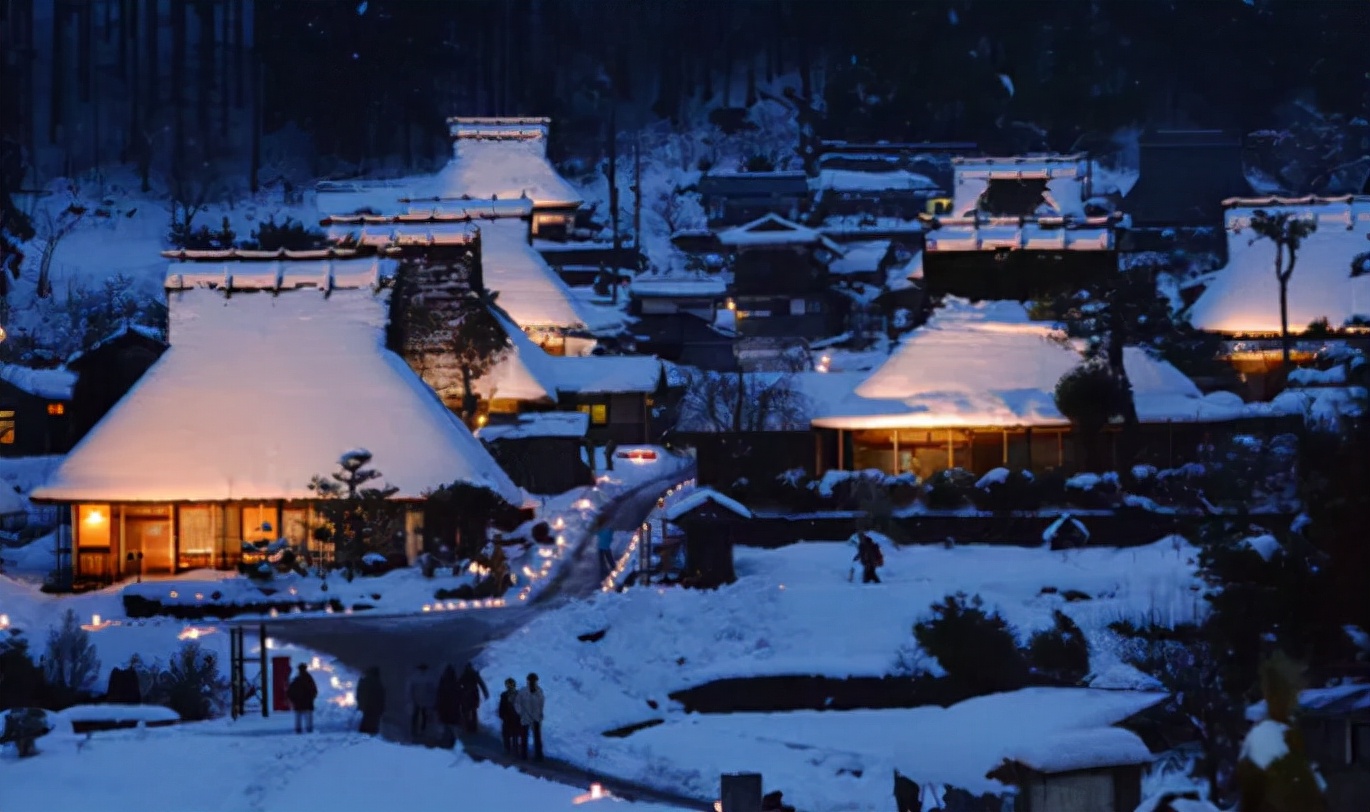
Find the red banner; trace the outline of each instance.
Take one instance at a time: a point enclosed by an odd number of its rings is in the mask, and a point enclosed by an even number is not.
[[[291,661],[289,656],[274,656],[271,661],[272,689],[272,709],[276,711],[290,711],[291,707],[287,694],[291,676]]]

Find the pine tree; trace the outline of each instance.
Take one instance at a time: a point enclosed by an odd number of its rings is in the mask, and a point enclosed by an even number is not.
[[[383,478],[379,471],[367,467],[373,455],[365,449],[356,449],[344,453],[339,459],[339,470],[326,477],[316,475],[307,487],[322,499],[316,506],[325,523],[315,531],[316,539],[330,543],[334,546],[335,564],[343,566],[346,579],[351,580],[367,552],[391,552],[396,543],[403,540],[404,516],[402,507],[389,499],[399,491],[397,487],[378,483]]]
[[[81,627],[73,609],[66,609],[60,626],[50,631],[42,664],[45,678],[57,695],[58,700],[63,703],[70,703],[93,688],[100,672],[100,662],[88,632]]]

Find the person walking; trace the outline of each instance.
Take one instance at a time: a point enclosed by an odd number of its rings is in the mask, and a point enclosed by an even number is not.
[[[863,572],[863,583],[882,583],[877,573],[877,568],[883,565],[883,553],[873,539],[866,532],[858,532],[858,547],[857,554],[854,560],[858,561],[862,566]]]
[[[516,704],[518,692],[516,680],[512,677],[505,680],[505,688],[499,699],[498,713],[501,723],[501,729],[504,751],[507,756],[524,755],[526,746],[526,734]]]
[[[313,716],[315,700],[318,694],[317,685],[308,671],[305,663],[299,663],[296,676],[292,679],[287,688],[287,696],[295,715],[295,732],[299,734],[305,732],[313,733]]]
[[[475,733],[478,729],[478,709],[482,699],[488,699],[490,695],[487,685],[472,663],[468,662],[457,681],[461,721],[468,733]]]
[[[408,697],[411,707],[411,737],[418,742],[426,731],[437,702],[437,682],[433,677],[426,663],[420,663],[408,683]]]
[[[449,740],[454,747],[456,736],[456,728],[461,724],[465,713],[463,693],[457,673],[454,667],[448,663],[437,682],[435,711],[442,730],[443,746],[448,746]]]
[[[355,695],[357,706],[361,714],[359,733],[377,735],[380,729],[380,721],[384,711],[385,695],[378,667],[373,665],[368,668],[357,684]]]
[[[536,673],[530,673],[524,688],[519,691],[515,699],[515,706],[525,730],[525,734],[522,744],[522,757],[526,760],[528,756],[528,740],[531,736],[533,747],[533,760],[538,761],[544,760],[542,733],[545,699]]]
[[[614,537],[614,530],[610,527],[607,516],[601,516],[598,520],[599,527],[597,531],[597,547],[600,566],[601,580],[607,579],[614,569],[613,545]]]

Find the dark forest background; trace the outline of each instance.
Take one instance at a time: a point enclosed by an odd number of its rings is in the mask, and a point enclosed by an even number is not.
[[[1229,128],[1275,151],[1292,136],[1322,162],[1287,185],[1315,185],[1316,175],[1367,153],[1365,122],[1370,112],[1370,6],[1359,0],[1153,0],[1018,2],[1011,0],[676,0],[346,0],[0,0],[0,129],[10,143],[8,157],[51,177],[119,163],[138,167],[146,180],[192,174],[208,164],[258,185],[291,175],[338,175],[428,167],[448,152],[443,121],[447,115],[554,115],[557,154],[594,157],[612,124],[617,131],[663,121],[696,126],[711,109],[744,107],[769,93],[810,114],[819,137],[856,139],[968,140],[990,151],[1087,148],[1122,127],[1151,124]]]

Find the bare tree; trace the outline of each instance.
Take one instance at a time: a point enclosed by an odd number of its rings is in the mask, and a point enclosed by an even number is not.
[[[1287,371],[1291,361],[1291,341],[1288,323],[1288,285],[1295,267],[1298,252],[1304,239],[1317,230],[1317,221],[1290,211],[1270,212],[1256,209],[1252,216],[1250,226],[1254,235],[1250,242],[1262,239],[1270,240],[1275,246],[1274,270],[1279,286],[1279,298],[1283,365]]]
[[[57,248],[62,240],[74,230],[90,209],[80,198],[80,190],[74,183],[66,182],[64,186],[65,205],[55,211],[53,207],[45,207],[37,221],[37,234],[42,243],[38,276],[36,282],[36,293],[39,298],[49,298],[52,294],[51,267]]]
[[[182,164],[174,164],[168,178],[170,222],[170,233],[174,242],[192,233],[195,216],[207,209],[210,201],[221,191],[218,175],[208,162],[194,170]]]
[[[677,430],[706,432],[799,430],[808,427],[808,399],[794,387],[792,375],[784,373],[725,373],[697,370],[689,374],[677,424]]]

